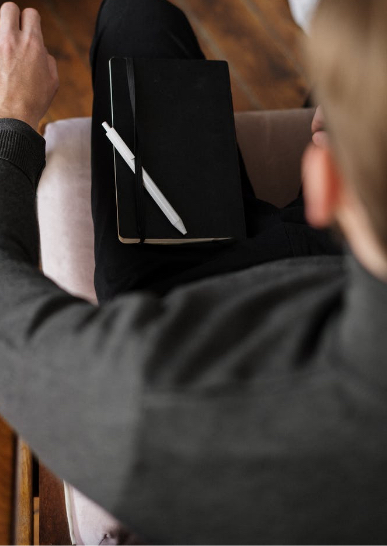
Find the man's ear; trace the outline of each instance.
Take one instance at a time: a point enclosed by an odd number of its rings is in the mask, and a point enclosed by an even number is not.
[[[310,144],[304,154],[302,167],[306,218],[313,227],[320,228],[325,228],[331,226],[335,219],[337,210],[340,200],[342,185],[340,176],[330,149],[327,147],[320,147]]]

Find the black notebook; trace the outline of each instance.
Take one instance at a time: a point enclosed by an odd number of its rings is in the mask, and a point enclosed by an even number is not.
[[[246,236],[238,157],[228,66],[224,61],[111,58],[110,63],[112,125],[133,153],[140,158],[142,166],[181,218],[188,232],[184,236],[173,226],[117,151],[114,149],[114,160],[119,240],[124,243],[146,242],[151,243],[183,243],[233,238],[242,239]]]

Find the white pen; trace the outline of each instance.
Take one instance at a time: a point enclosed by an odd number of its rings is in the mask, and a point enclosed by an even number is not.
[[[143,176],[144,186],[151,196],[174,227],[180,231],[184,235],[188,234],[182,220],[162,193],[147,173],[143,168]],[[135,173],[135,156],[122,139],[114,128],[110,127],[107,122],[103,122],[102,125],[106,131],[106,135],[119,153],[132,170]]]

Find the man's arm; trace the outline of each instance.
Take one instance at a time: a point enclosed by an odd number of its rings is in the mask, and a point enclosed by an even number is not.
[[[126,310],[115,304],[99,309],[62,291],[39,271],[39,236],[35,202],[37,185],[45,162],[44,139],[34,130],[45,113],[58,86],[55,62],[45,49],[40,28],[40,18],[35,10],[26,10],[21,14],[15,3],[5,3],[0,12],[0,310],[0,411],[50,467],[111,508],[117,504],[117,496],[127,468],[134,428],[137,424],[140,381],[138,374],[142,343],[146,335],[146,325],[158,311],[160,303],[144,296],[129,298]],[[102,475],[96,475],[103,467],[107,471]],[[89,489],[91,484],[95,484],[95,492]]]
[[[163,491],[165,486],[147,483],[137,460],[146,436],[153,436],[153,425],[149,424],[148,405],[154,403],[153,391],[160,392],[161,401],[168,392],[168,405],[156,411],[157,417],[166,420],[162,428],[166,443],[173,446],[180,435],[169,418],[171,406],[185,404],[186,394],[175,393],[175,387],[181,381],[187,385],[206,372],[197,362],[205,362],[207,350],[214,356],[213,369],[222,365],[227,346],[219,343],[214,354],[213,341],[223,336],[224,326],[220,323],[218,332],[208,329],[205,304],[212,301],[211,290],[201,298],[172,296],[167,302],[149,294],[136,294],[125,296],[98,308],[63,291],[39,271],[39,236],[35,205],[37,184],[45,162],[44,141],[35,130],[57,87],[39,32],[39,19],[34,15],[35,38],[27,38],[19,28],[19,12],[15,4],[6,3],[0,10],[0,116],[0,120],[0,411],[50,469],[127,523],[132,514],[136,525],[131,489],[134,479],[139,481],[145,504],[153,509],[146,521],[149,533],[159,516],[159,504],[152,491]],[[171,467],[185,473],[186,457],[183,453],[178,462],[169,457],[159,474],[166,477]],[[159,464],[159,449],[156,445],[145,450],[152,463]],[[197,476],[186,476],[186,483],[196,482]],[[37,100],[29,101],[32,94]]]
[[[0,235],[1,263],[4,279],[1,285],[2,292],[6,294],[6,282],[15,267],[38,265],[39,240],[35,212],[35,192],[42,171],[45,165],[45,141],[36,132],[39,122],[46,112],[57,90],[59,83],[55,59],[48,52],[44,45],[40,24],[40,16],[36,10],[29,8],[20,13],[18,6],[10,1],[1,5],[0,14],[0,156],[1,163],[0,204]],[[5,301],[3,311],[8,307]]]

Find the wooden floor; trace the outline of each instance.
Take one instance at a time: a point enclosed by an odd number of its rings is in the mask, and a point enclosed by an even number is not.
[[[14,489],[14,462],[16,445],[15,438],[7,423],[0,418],[0,544],[11,544],[12,538],[13,514],[13,509],[14,497],[13,493]]]
[[[291,108],[302,106],[309,92],[304,73],[300,41],[303,32],[296,26],[291,17],[287,0],[172,0],[174,4],[183,9],[194,27],[203,50],[209,59],[226,59],[229,63],[232,80],[234,106],[236,110]],[[44,37],[49,51],[57,58],[61,83],[61,87],[46,118],[46,122],[68,117],[87,116],[91,115],[92,93],[88,54],[100,0],[16,0],[20,8],[35,7],[41,12]]]

